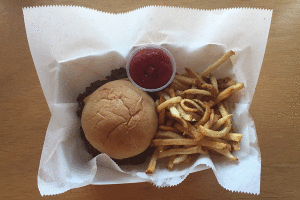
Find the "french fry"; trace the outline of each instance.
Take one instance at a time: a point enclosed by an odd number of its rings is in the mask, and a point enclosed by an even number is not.
[[[176,157],[176,155],[173,155],[169,157],[169,161],[167,165],[168,169],[171,170],[173,169],[175,163],[174,162],[174,161]]]
[[[211,65],[205,70],[201,73],[201,76],[205,76],[204,77],[208,75],[210,73],[215,70],[222,64],[226,61],[233,55],[235,55],[235,53],[234,52],[230,50],[231,51],[226,52],[223,56],[214,63]]]
[[[207,128],[208,130],[210,128],[210,124],[208,120],[204,125],[203,127]]]
[[[158,158],[168,157],[173,155],[182,154],[194,154],[198,153],[202,154],[206,154],[207,152],[202,150],[200,146],[194,146],[196,147],[186,148],[188,149],[182,148],[178,148],[166,150],[162,152],[159,153]]]
[[[194,101],[190,99],[183,99],[180,103],[180,105],[184,111],[191,112],[197,112],[201,114],[202,115],[204,114],[204,110]],[[192,108],[188,107],[185,103],[192,105],[195,108]]]
[[[166,145],[197,145],[198,143],[199,142],[192,139],[183,138],[181,139],[155,139],[154,138],[153,143],[155,146]]]
[[[217,79],[217,81],[218,85],[227,83],[228,82],[232,80],[234,80],[229,77],[226,77],[224,78]]]
[[[176,96],[175,93],[174,89],[171,87],[170,86],[169,91],[170,97],[172,98]]]
[[[217,89],[211,84],[203,84],[199,87],[202,89],[208,90],[214,97],[218,96],[219,93]]]
[[[183,125],[178,122],[175,122],[174,127],[182,132],[186,131],[185,130],[183,126]]]
[[[200,81],[196,78],[191,78],[179,75],[175,75],[174,79],[175,79],[179,81],[184,84],[189,85],[201,85]]]
[[[230,96],[235,92],[243,88],[244,86],[244,84],[242,83],[238,83],[234,85],[227,88],[218,95],[213,103],[210,103],[210,107],[212,107],[217,104],[224,99],[229,97]]]
[[[197,141],[198,141],[204,137],[204,135],[194,127],[194,126],[187,122],[188,124],[188,130],[192,135],[193,138]]]
[[[227,81],[229,82],[223,83],[218,84],[218,87],[221,89],[225,89],[231,86],[236,84],[236,81],[232,79],[231,80]]]
[[[242,138],[243,135],[239,133],[229,133],[223,137],[222,138],[222,139],[236,141],[236,142],[240,142]]]
[[[208,147],[211,148],[222,149],[227,148],[227,145],[223,143],[219,142],[209,139],[206,138],[208,137],[205,137],[199,141],[199,145],[202,146]]]
[[[173,164],[178,164],[184,162],[185,162],[188,157],[188,154],[184,154],[180,155],[177,155],[175,159],[173,160]]]
[[[179,85],[174,83],[174,81],[169,85],[176,90],[180,91],[184,90],[184,88],[180,86]],[[177,94],[177,96],[178,96],[178,95]]]
[[[210,112],[210,108],[208,104],[209,103],[206,103],[206,107],[205,112],[201,120],[197,122],[196,122],[194,126],[196,127],[200,125],[204,125],[209,119],[211,111]]]
[[[178,97],[174,97],[165,101],[166,102],[162,102],[157,108],[157,112],[159,113],[165,108],[174,104],[179,103],[182,99],[179,95]]]
[[[179,112],[181,117],[186,120],[189,121],[197,121],[202,118],[198,115],[194,113],[188,113],[184,111],[180,105],[176,105],[176,107]]]
[[[221,149],[212,148],[213,150],[223,155],[229,159],[233,161],[237,161],[238,159],[230,153],[230,152],[227,148],[220,150]]]
[[[181,131],[173,127],[162,125],[161,126],[160,124],[159,129],[165,131],[169,131],[177,133],[181,133]]]
[[[174,132],[168,131],[158,131],[155,136],[155,138],[162,138],[160,137],[167,138],[179,139],[183,139],[185,138],[181,135]]]
[[[204,110],[206,107],[205,102],[204,104],[201,100],[197,99],[193,99],[193,101],[200,105]]]
[[[228,143],[232,146],[233,150],[237,151],[241,149],[240,144],[239,142],[235,141],[228,141]]]
[[[197,78],[200,82],[202,84],[206,84],[206,83],[199,74],[196,73],[190,69],[186,67],[185,69],[189,75],[189,76],[193,78]]]
[[[214,121],[215,116],[214,111],[212,108],[210,118],[208,122],[209,122],[209,127],[211,127]]]
[[[148,165],[148,167],[146,171],[144,172],[147,174],[152,174],[155,170],[157,159],[158,159],[159,149],[157,146],[156,149],[155,149],[153,154]]]
[[[225,141],[221,139],[217,138],[212,138],[214,141],[219,142],[225,144],[227,149],[230,151],[231,151],[231,145]]]
[[[224,117],[226,116],[229,115],[229,113],[224,106],[225,105],[221,102],[219,103],[217,104],[219,105],[217,105],[220,112],[223,118]]]
[[[176,96],[181,96],[183,92],[184,91],[178,90],[176,90],[175,93]]]
[[[232,114],[228,115],[225,115],[227,116],[223,117],[216,122],[214,124],[211,128],[211,130],[216,130],[224,124],[225,124],[228,119],[232,117]]]
[[[174,78],[172,83],[173,83],[178,86],[173,87],[175,86],[172,87],[175,89],[175,87],[179,87],[180,90],[185,90],[189,89],[189,86],[185,84],[184,84],[176,79]]]
[[[158,124],[161,125],[165,123],[165,110],[166,112],[165,108],[160,111],[162,112],[159,112],[159,118],[158,116],[159,121],[158,119]],[[160,97],[160,103],[163,103],[165,100],[162,94]]]
[[[218,85],[216,77],[211,73],[209,73],[209,78],[211,83],[216,90],[218,95],[219,92],[218,89]]]
[[[183,95],[191,94],[196,95],[203,95],[210,96],[212,95],[211,92],[205,90],[195,89],[189,89],[185,90],[182,94]]]
[[[226,121],[225,126],[221,131],[217,131],[211,130],[202,126],[202,125],[197,126],[197,129],[204,135],[210,137],[214,137],[219,138],[223,137],[227,134],[228,134],[231,128],[231,124],[227,122]]]
[[[228,101],[226,100],[224,100],[223,103],[224,107],[227,111],[229,113],[230,112],[229,107]]]
[[[158,108],[156,107],[160,104],[160,100],[158,98],[155,102],[155,107]]]

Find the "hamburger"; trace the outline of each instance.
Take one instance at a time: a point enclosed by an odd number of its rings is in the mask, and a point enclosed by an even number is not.
[[[119,164],[142,164],[146,159],[147,155],[151,155],[153,151],[149,146],[157,130],[158,123],[157,114],[155,109],[154,100],[145,92],[137,88],[129,80],[116,80],[125,77],[126,71],[123,67],[122,68],[112,71],[112,75],[103,81],[97,81],[93,83],[86,89],[85,93],[79,95],[77,99],[79,106],[78,115],[81,119],[81,133],[82,137],[85,142],[88,151],[94,156],[102,152],[106,154]]]

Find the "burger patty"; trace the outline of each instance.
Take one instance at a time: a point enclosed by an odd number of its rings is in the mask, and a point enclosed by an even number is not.
[[[98,80],[90,84],[90,86],[86,88],[84,92],[79,94],[76,100],[78,102],[79,106],[78,110],[77,111],[77,116],[81,119],[82,114],[85,104],[83,100],[103,85],[111,81],[118,80],[126,78],[128,78],[125,68],[121,67],[122,68],[112,70],[110,76],[107,76],[105,80]],[[145,151],[140,154],[133,157],[128,158],[124,159],[113,159],[118,165],[131,164],[136,165],[144,163],[146,161],[147,157],[153,154],[154,148],[150,147],[148,147]],[[80,135],[85,144],[87,151],[94,157],[101,153],[90,144],[86,138],[84,133],[82,127],[80,127]],[[154,102],[157,98],[157,97],[155,93],[147,93],[153,98]]]

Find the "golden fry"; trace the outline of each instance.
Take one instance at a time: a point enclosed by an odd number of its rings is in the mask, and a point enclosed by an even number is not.
[[[158,124],[161,125],[165,123],[165,110],[166,112],[165,107],[164,110],[163,108],[159,114],[158,120]],[[163,103],[165,100],[162,94],[160,97],[160,103]]]
[[[212,130],[216,130],[224,124],[225,124],[226,121],[232,117],[232,114],[228,115],[225,115],[227,116],[223,117],[214,123],[214,124],[211,128]]]
[[[185,90],[182,94],[183,95],[189,94],[198,95],[203,95],[210,96],[212,95],[211,92],[203,90],[197,89],[187,89],[189,90]]]
[[[216,69],[222,64],[226,61],[233,55],[235,55],[235,53],[231,50],[227,52],[224,55],[214,63],[211,65],[205,70],[201,73],[201,76],[205,76],[204,77],[208,75],[210,73]]]
[[[229,107],[228,101],[226,99],[225,101],[224,99],[223,104],[228,113],[230,112]]]
[[[180,105],[176,105],[176,107],[179,112],[181,117],[186,120],[189,121],[197,121],[202,118],[198,115],[194,113],[186,113],[182,108]]]
[[[226,148],[228,146],[225,144],[220,142],[214,141],[210,139],[207,139],[206,137],[204,138],[199,141],[199,145],[211,148],[222,149]]]
[[[175,93],[176,96],[181,96],[183,92],[184,91],[178,90],[176,90]]]
[[[191,78],[183,76],[177,75],[175,75],[174,79],[178,80],[179,81],[184,84],[189,85],[201,85],[200,81],[196,78]]]
[[[210,118],[208,122],[209,122],[209,129],[211,127],[214,121],[215,116],[214,111],[215,110],[211,109],[211,113]]]
[[[170,87],[174,88],[176,90],[181,91],[185,89],[181,87],[173,82],[170,84]],[[179,96],[178,94],[177,96]]]
[[[219,91],[218,90],[218,85],[216,77],[211,73],[209,74],[209,78],[210,80],[212,86],[213,84],[213,86],[216,90],[218,95]]]
[[[228,82],[232,80],[230,77],[227,77],[218,79],[217,80],[218,85],[227,83]]]
[[[190,69],[186,67],[185,69],[189,75],[189,76],[193,78],[197,78],[200,82],[202,84],[206,84],[206,83],[199,74],[198,74]]]
[[[219,142],[225,144],[227,149],[230,151],[231,151],[231,145],[225,141],[221,139],[217,138],[212,138],[214,141]]]
[[[226,135],[223,137],[221,138],[223,139],[230,140],[238,142],[242,141],[241,140],[243,135],[239,133],[228,133],[228,135]]]
[[[155,102],[155,107],[158,108],[156,107],[160,104],[160,100],[158,98]]]
[[[230,153],[230,151],[226,148],[221,150],[219,149],[212,148],[213,150],[223,155],[229,159],[233,161],[237,161],[238,159]]]
[[[176,157],[176,155],[173,155],[169,157],[169,161],[167,165],[168,169],[171,170],[172,170],[174,165],[174,161]]]
[[[177,88],[178,86],[180,90],[185,90],[189,89],[189,86],[185,84],[184,84],[176,79],[174,77],[173,82],[176,86],[177,84]],[[174,89],[176,88],[174,87],[173,87]]]
[[[161,126],[160,124],[159,129],[165,131],[169,131],[174,132],[179,134],[180,133],[182,132],[177,129],[173,127],[162,125]]]
[[[188,154],[185,154],[181,155],[177,155],[175,159],[173,160],[173,164],[178,164],[184,162],[185,162],[188,157]]]
[[[221,89],[225,89],[231,86],[236,84],[236,81],[232,79],[231,80],[225,83],[222,83],[217,86]]]
[[[187,134],[188,133],[192,133],[191,134],[190,136],[196,140],[197,141],[198,141],[204,137],[205,136],[192,125],[188,122],[186,122],[188,127],[187,131],[188,130]]]
[[[193,101],[200,105],[204,110],[206,107],[205,102],[204,104],[201,100],[197,99],[193,99]]]
[[[210,93],[211,91],[211,93],[214,97],[218,96],[219,93],[217,89],[211,84],[203,84],[199,87],[202,89],[208,90]]]
[[[194,101],[190,99],[183,99],[180,103],[181,106],[184,111],[191,112],[198,112],[202,115],[204,114],[204,110]],[[193,105],[194,108],[191,108],[185,105],[187,104],[184,103],[187,103],[191,105]]]
[[[155,136],[155,138],[162,138],[160,137],[167,138],[179,139],[183,139],[185,138],[181,135],[176,133],[177,132],[165,131],[158,131]]]
[[[211,111],[209,110],[211,110],[208,104],[209,103],[206,103],[206,107],[205,112],[201,120],[195,123],[195,127],[199,126],[200,125],[204,125],[209,119]]]
[[[241,149],[240,144],[239,142],[235,141],[228,141],[228,143],[232,146],[233,150],[237,151]]]
[[[157,159],[158,159],[159,149],[157,146],[150,160],[147,170],[144,172],[147,174],[152,174],[155,170]]]
[[[210,104],[211,107],[217,104],[224,99],[229,97],[230,96],[235,92],[243,88],[244,86],[244,84],[242,83],[238,83],[235,85],[231,86],[227,88],[219,94],[212,104]]]
[[[174,127],[182,132],[185,132],[185,130],[182,124],[178,123],[180,122],[175,122]]]
[[[194,146],[196,147],[186,148],[188,149],[183,148],[179,148],[166,150],[162,152],[159,153],[158,158],[168,157],[173,155],[182,154],[193,154],[197,153],[206,154],[207,152],[202,150],[200,146]]]
[[[217,131],[211,130],[202,126],[203,125],[200,125],[196,128],[204,135],[210,137],[214,137],[218,138],[223,137],[227,134],[228,134],[231,128],[231,124],[227,122],[226,121],[225,126],[221,131]]]
[[[228,115],[229,115],[229,113],[224,106],[222,102],[221,103],[217,103],[219,104],[217,105],[220,112],[222,116],[223,117],[224,117]]]
[[[197,145],[198,143],[198,141],[193,140],[195,139],[189,139],[186,138],[182,139],[155,139],[154,138],[153,143],[155,146],[166,145]]]
[[[172,98],[176,96],[175,93],[174,89],[171,87],[170,86],[169,91],[170,97]]]
[[[157,108],[157,112],[159,113],[165,108],[169,106],[173,106],[171,105],[178,103],[183,99],[179,96],[178,97],[174,97],[165,101],[166,102],[162,102]]]

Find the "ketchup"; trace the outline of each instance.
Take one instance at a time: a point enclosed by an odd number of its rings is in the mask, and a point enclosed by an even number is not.
[[[160,88],[167,84],[170,80],[172,76],[173,72],[173,67],[171,59],[163,50],[156,48],[151,48],[147,49],[143,49],[137,52],[132,58],[129,64],[129,71],[131,79],[138,85],[143,88],[150,89],[155,89]]]

